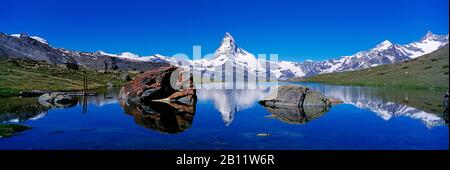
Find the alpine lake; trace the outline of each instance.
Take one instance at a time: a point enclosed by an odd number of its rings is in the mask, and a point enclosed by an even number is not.
[[[284,82],[278,84],[299,84],[321,92],[323,95],[340,99],[343,103],[326,108],[291,110],[279,110],[264,107],[257,102],[269,94],[269,89],[275,83],[264,83],[263,87],[254,89],[198,89],[196,107],[182,109],[163,103],[155,103],[144,108],[128,104],[118,99],[119,88],[105,88],[96,90],[97,96],[77,97],[77,102],[71,105],[62,107],[51,107],[40,104],[37,98],[24,98],[16,97],[0,98],[0,123],[25,125],[31,128],[8,137],[0,137],[0,150],[58,150],[62,149],[113,150],[147,149],[156,150],[184,149],[188,150],[196,149],[229,150],[233,149],[254,150],[378,150],[449,150],[449,137],[448,114],[444,113],[443,98],[446,91],[345,86],[330,85],[317,83],[292,83]]]

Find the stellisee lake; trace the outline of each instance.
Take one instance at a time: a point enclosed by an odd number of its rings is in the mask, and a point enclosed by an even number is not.
[[[156,104],[144,108],[129,105],[117,99],[119,88],[98,89],[98,96],[90,96],[85,99],[79,99],[77,104],[64,108],[51,108],[41,105],[36,98],[0,98],[0,124],[18,123],[33,127],[10,137],[0,138],[0,150],[63,149],[92,149],[96,150],[113,149],[123,150],[134,149],[155,149],[159,150],[176,149],[252,149],[336,150],[449,150],[449,138],[448,115],[444,115],[443,100],[444,91],[400,89],[327,85],[318,83],[279,83],[283,84],[300,84],[321,92],[326,96],[340,99],[345,103],[336,105],[328,109],[306,109],[302,111],[291,111],[266,108],[256,102],[269,94],[267,89],[201,89],[197,91],[198,100],[195,108],[183,108],[194,112],[183,112],[178,108],[173,108],[163,104]],[[265,85],[271,87],[271,82]]]

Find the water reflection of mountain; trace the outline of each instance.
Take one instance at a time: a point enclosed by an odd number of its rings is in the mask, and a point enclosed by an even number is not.
[[[197,95],[200,100],[208,101],[212,101],[215,107],[221,114],[221,116],[226,126],[230,125],[234,119],[235,113],[250,108],[259,100],[266,96],[270,90],[267,88],[258,88],[256,89],[197,89]]]
[[[36,120],[41,118],[45,116],[47,112],[50,108],[41,105],[36,98],[25,98],[13,97],[9,97],[7,98],[0,98],[0,123],[3,122],[23,122],[27,120]]]
[[[301,83],[311,89],[321,91],[325,96],[334,97],[343,100],[345,104],[350,104],[362,109],[366,109],[375,113],[384,120],[388,120],[394,117],[403,116],[420,120],[429,128],[446,124],[443,118],[443,114],[442,100],[443,92],[430,90],[404,89],[375,88],[369,87],[336,86],[312,83]],[[199,89],[197,94],[200,100],[212,101],[216,109],[220,112],[225,125],[229,125],[233,120],[236,113],[251,107],[259,100],[266,96],[269,92],[268,85],[264,88],[254,89]],[[298,123],[302,123],[301,114],[293,114],[297,115],[290,118],[286,117],[286,114],[279,114],[280,118],[288,122],[293,121]],[[275,113],[282,113],[277,111]]]
[[[191,127],[195,113],[195,106],[172,102],[170,103],[153,102],[147,103],[128,103],[124,100],[120,100],[120,104],[126,113],[133,116],[136,123],[146,128],[152,129],[164,133],[168,133],[170,134],[182,132]]]
[[[351,104],[362,109],[367,109],[375,113],[386,121],[394,117],[401,116],[405,116],[420,120],[429,128],[446,124],[442,117],[443,108],[442,105],[442,92],[429,90],[419,90],[397,89],[379,88],[357,87],[343,86],[321,85],[310,85],[311,88],[321,91],[326,96],[331,96],[343,100],[344,103]]]

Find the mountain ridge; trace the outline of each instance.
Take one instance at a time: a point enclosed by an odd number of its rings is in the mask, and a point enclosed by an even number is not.
[[[235,40],[230,33],[226,32],[213,58],[205,58],[198,60],[180,59],[157,54],[149,56],[141,56],[129,52],[125,52],[118,54],[110,54],[102,51],[92,52],[81,52],[52,47],[45,39],[35,36],[29,36],[25,34],[15,34],[9,35],[0,33],[0,57],[12,58],[29,59],[39,61],[43,60],[53,63],[74,63],[87,68],[98,70],[105,70],[110,69],[144,71],[155,67],[169,64],[179,66],[191,65],[202,74],[201,76],[214,76],[215,71],[220,70],[226,65],[231,65],[236,72],[245,73],[245,78],[263,75],[276,79],[285,80],[296,77],[310,77],[318,74],[349,71],[364,69],[381,65],[397,63],[415,58],[432,52],[445,46],[448,42],[448,35],[436,35],[429,31],[420,40],[404,45],[396,44],[386,40],[367,50],[358,52],[352,55],[335,58],[319,61],[308,60],[303,62],[281,61],[271,61],[264,59],[257,58],[251,53],[238,46]]]
[[[348,85],[371,86],[389,86],[393,87],[416,88],[449,89],[448,83],[449,79],[448,71],[449,55],[449,46],[447,43],[444,47],[425,55],[401,62],[387,65],[382,65],[359,70],[322,74],[302,79],[299,81],[321,82],[331,84]]]

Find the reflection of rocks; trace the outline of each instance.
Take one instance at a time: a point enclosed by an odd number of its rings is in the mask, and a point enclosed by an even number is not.
[[[164,103],[160,102],[149,102],[145,104],[141,103],[132,102],[128,103],[124,100],[120,100],[120,104],[124,109],[126,113],[132,115],[134,118],[136,123],[144,127],[156,130],[160,132],[173,134],[181,132],[191,127],[193,119],[195,112],[195,105],[187,105],[177,102]]]
[[[316,91],[309,90],[309,88],[303,86],[293,85],[284,85],[279,87],[265,98],[259,101],[260,104],[264,106],[271,113],[276,117],[283,121],[288,123],[299,124],[303,124],[311,120],[319,117],[328,111],[331,104],[328,98],[324,97],[320,92]]]
[[[44,94],[39,97],[39,103],[44,106],[47,107],[59,107],[57,108],[71,107],[76,105],[78,101],[77,100],[77,99],[63,93],[54,92],[52,93],[48,93]]]
[[[0,124],[0,138],[3,137],[10,137],[14,135],[16,133],[24,131],[30,129],[31,127],[23,125],[17,124]]]
[[[306,106],[305,108],[299,107],[293,107],[289,108],[287,107],[283,108],[271,107],[265,107],[273,116],[279,119],[284,122],[294,124],[304,124],[321,116],[328,111],[329,107],[322,107]]]

